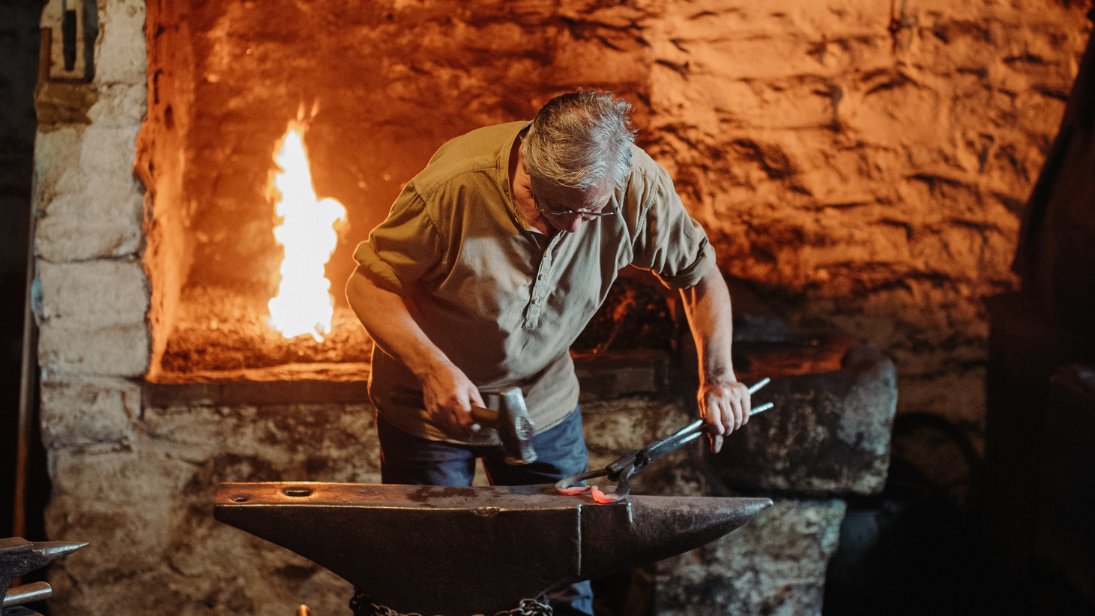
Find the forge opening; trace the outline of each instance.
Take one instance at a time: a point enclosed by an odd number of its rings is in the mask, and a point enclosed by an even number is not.
[[[401,189],[444,141],[478,127],[530,117],[549,97],[584,86],[610,89],[639,105],[636,121],[643,119],[648,58],[641,47],[618,33],[575,31],[564,17],[551,13],[527,14],[505,3],[478,3],[473,14],[456,1],[399,8],[341,0],[313,7],[285,0],[259,4],[250,0],[233,0],[222,3],[187,2],[148,6],[149,113],[142,131],[138,165],[149,193],[145,262],[152,282],[153,357],[147,379],[160,382],[252,378],[255,370],[287,364],[367,363],[372,344],[341,296],[343,284],[353,270],[352,250],[385,215]],[[276,295],[283,252],[273,233],[278,220],[269,191],[276,147],[301,107],[313,110],[303,138],[317,198],[334,198],[346,207],[346,219],[325,270],[335,304],[330,333],[320,342],[307,335],[286,338],[270,327],[268,301]],[[604,36],[624,39],[611,61],[579,71],[569,70],[565,57],[580,56],[584,47],[602,49]]]

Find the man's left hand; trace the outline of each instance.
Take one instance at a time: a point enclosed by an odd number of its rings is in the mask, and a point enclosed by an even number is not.
[[[744,426],[748,421],[751,408],[751,396],[747,386],[737,381],[721,381],[702,384],[698,393],[698,399],[700,415],[705,421],[710,440],[712,453],[718,453],[722,448],[723,437]]]

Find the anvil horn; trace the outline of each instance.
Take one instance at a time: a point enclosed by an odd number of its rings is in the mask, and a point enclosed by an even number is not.
[[[0,600],[4,597],[13,581],[32,571],[45,566],[57,559],[87,545],[87,543],[41,542],[30,542],[18,537],[0,539]]]
[[[552,485],[460,488],[423,486],[279,482],[275,483],[224,483],[217,492],[215,518],[293,551],[331,570],[383,605],[401,612],[462,616],[514,609],[522,598],[534,598],[553,587],[630,568],[693,549],[734,530],[771,505],[770,499],[636,496],[614,504],[597,505],[585,496],[561,496]]]

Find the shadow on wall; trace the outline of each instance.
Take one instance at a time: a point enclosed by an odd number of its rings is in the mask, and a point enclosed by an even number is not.
[[[979,533],[974,513],[978,508],[978,476],[983,463],[964,432],[939,416],[925,413],[900,414],[894,421],[890,470],[885,490],[879,495],[851,502],[841,529],[840,546],[828,566],[824,610],[825,616],[855,616],[871,614],[914,615],[1030,614],[1032,602],[1025,585],[1015,584],[1001,570]]]

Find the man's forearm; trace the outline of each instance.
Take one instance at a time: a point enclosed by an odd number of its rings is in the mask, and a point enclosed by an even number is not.
[[[681,291],[685,309],[698,352],[701,384],[708,382],[736,381],[731,358],[732,330],[732,314],[731,301],[725,281],[717,268],[713,267],[695,286]]]
[[[470,412],[473,405],[483,406],[482,398],[475,385],[426,335],[412,317],[401,296],[378,287],[356,271],[347,283],[346,290],[348,303],[379,346],[406,366],[415,374],[422,386],[425,406],[435,423],[448,434],[457,437],[466,436],[476,429]]]
[[[346,284],[346,295],[350,306],[375,342],[388,353],[402,362],[421,378],[424,372],[439,362],[449,362],[441,350],[433,344],[412,317],[401,296],[378,287],[361,274],[355,272]]]
[[[696,344],[699,357],[700,380],[697,398],[700,413],[707,424],[712,452],[716,453],[721,449],[723,437],[748,422],[751,403],[749,389],[736,379],[731,361],[732,317],[730,298],[725,281],[717,268],[713,268],[694,286],[682,291],[685,309]]]

